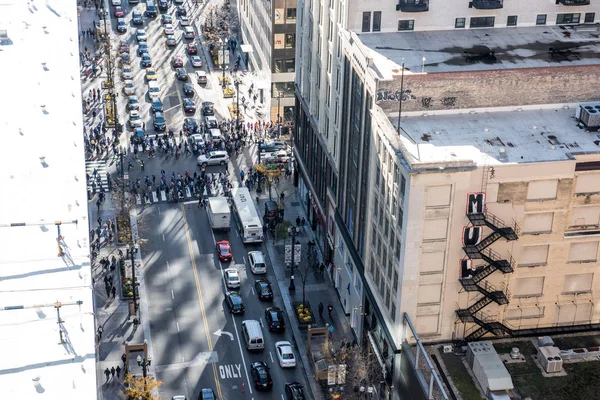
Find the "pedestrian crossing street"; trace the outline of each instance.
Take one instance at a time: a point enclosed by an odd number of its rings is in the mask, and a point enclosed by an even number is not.
[[[92,186],[91,184],[94,180],[93,174],[94,170],[97,170],[97,174],[99,174],[101,179],[101,187],[103,187],[105,191],[109,190],[108,180],[106,175],[107,171],[105,159],[100,161],[86,161],[86,174],[90,176],[90,180],[87,182],[87,186],[88,190],[92,190]],[[100,190],[100,186],[96,185],[96,190]]]
[[[157,203],[166,202],[170,201],[170,196],[168,196],[165,190],[162,190],[157,194],[156,190],[154,190],[145,194],[138,194],[135,196],[137,205],[149,205]],[[178,202],[186,201],[191,201],[198,202],[198,197],[192,193],[190,189],[186,187],[184,191],[184,195],[179,197]],[[223,188],[219,187],[215,188],[211,187],[210,193],[205,187],[203,197],[218,196],[224,196]]]

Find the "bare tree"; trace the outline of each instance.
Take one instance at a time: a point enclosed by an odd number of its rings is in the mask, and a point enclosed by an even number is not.
[[[362,400],[367,398],[370,388],[377,387],[384,378],[383,371],[376,355],[369,345],[361,345],[348,343],[341,340],[333,340],[332,348],[333,361],[330,363],[340,365],[346,365],[345,376],[345,383],[342,385],[333,385],[333,393],[338,392],[343,394],[342,398],[346,400]]]

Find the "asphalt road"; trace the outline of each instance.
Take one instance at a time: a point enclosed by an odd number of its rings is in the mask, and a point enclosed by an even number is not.
[[[195,204],[155,203],[140,208],[140,237],[148,240],[141,248],[145,277],[149,315],[141,318],[149,318],[154,354],[153,363],[158,379],[163,382],[160,388],[161,398],[169,399],[178,393],[195,400],[203,387],[213,388],[221,400],[238,398],[255,399],[283,399],[284,385],[286,381],[297,381],[305,384],[301,368],[281,370],[277,362],[274,347],[275,341],[284,340],[293,341],[287,316],[288,331],[280,334],[271,334],[267,329],[263,329],[266,347],[263,353],[248,353],[241,341],[240,325],[244,319],[255,319],[264,324],[264,309],[272,304],[284,309],[277,285],[273,285],[275,299],[273,303],[259,302],[252,285],[255,278],[246,265],[248,251],[259,249],[266,252],[263,246],[245,246],[235,231],[213,234],[209,226],[206,211]],[[144,27],[148,35],[149,51],[157,71],[168,127],[178,132],[184,119],[193,115],[184,115],[181,103],[183,97],[182,82],[176,80],[169,61],[174,54],[181,55],[186,62],[185,67],[193,83],[193,68],[185,51],[181,28],[175,23],[178,46],[168,48],[159,16],[155,19],[145,19]],[[130,22],[132,10],[143,11],[146,5],[142,3],[134,7],[125,4],[128,32],[114,37],[128,40],[135,78],[136,92],[141,101],[140,114],[146,124],[147,135],[153,136],[152,116],[144,69],[139,64],[134,26]],[[195,156],[183,156],[178,160],[159,157],[149,160],[143,155],[146,165],[143,172],[136,166],[130,173],[131,181],[149,175],[160,176],[160,170],[179,173],[196,170]],[[225,306],[222,271],[230,265],[239,267],[242,282],[241,293],[246,309],[244,316],[232,316]],[[219,71],[209,75],[209,83],[204,89],[194,83],[196,93],[194,97],[198,110],[193,118],[200,119],[199,105],[203,101],[214,101],[217,119],[227,117],[227,101],[222,98],[218,85]],[[265,361],[271,367],[273,391],[257,393],[250,380],[250,364],[254,361]],[[226,239],[230,241],[234,258],[231,263],[221,264],[216,256],[215,240]],[[249,167],[256,156],[247,149],[235,162],[235,167]],[[119,102],[121,121],[126,120],[126,96],[120,95]],[[269,266],[267,278],[274,282],[273,266]],[[117,72],[117,90],[122,87],[119,66]],[[201,57],[206,66],[205,52],[198,42]],[[216,172],[224,169],[220,167],[209,167],[206,172]],[[230,162],[229,171],[234,167]]]

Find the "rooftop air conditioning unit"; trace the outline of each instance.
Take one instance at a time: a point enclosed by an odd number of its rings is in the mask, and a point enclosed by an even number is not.
[[[600,104],[588,104],[584,105],[580,105],[576,112],[576,118],[588,128],[593,129],[600,128]]]

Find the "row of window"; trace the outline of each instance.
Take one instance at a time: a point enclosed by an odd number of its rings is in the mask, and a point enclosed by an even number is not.
[[[469,28],[480,28],[495,27],[495,17],[491,16],[492,17],[471,17],[469,21]],[[571,24],[577,24],[581,22],[581,14],[577,13],[571,14],[557,14],[556,25]],[[398,20],[398,31],[414,30],[414,20]],[[539,14],[536,18],[536,25],[546,25],[547,21],[547,14]],[[466,28],[466,18],[455,18],[455,28]],[[584,14],[584,23],[594,23],[595,19],[595,12]],[[518,16],[514,15],[515,16],[508,16],[506,26],[517,26]],[[369,32],[368,28],[369,24],[365,25],[365,20],[363,15],[363,32]],[[367,15],[371,13],[363,13]]]

